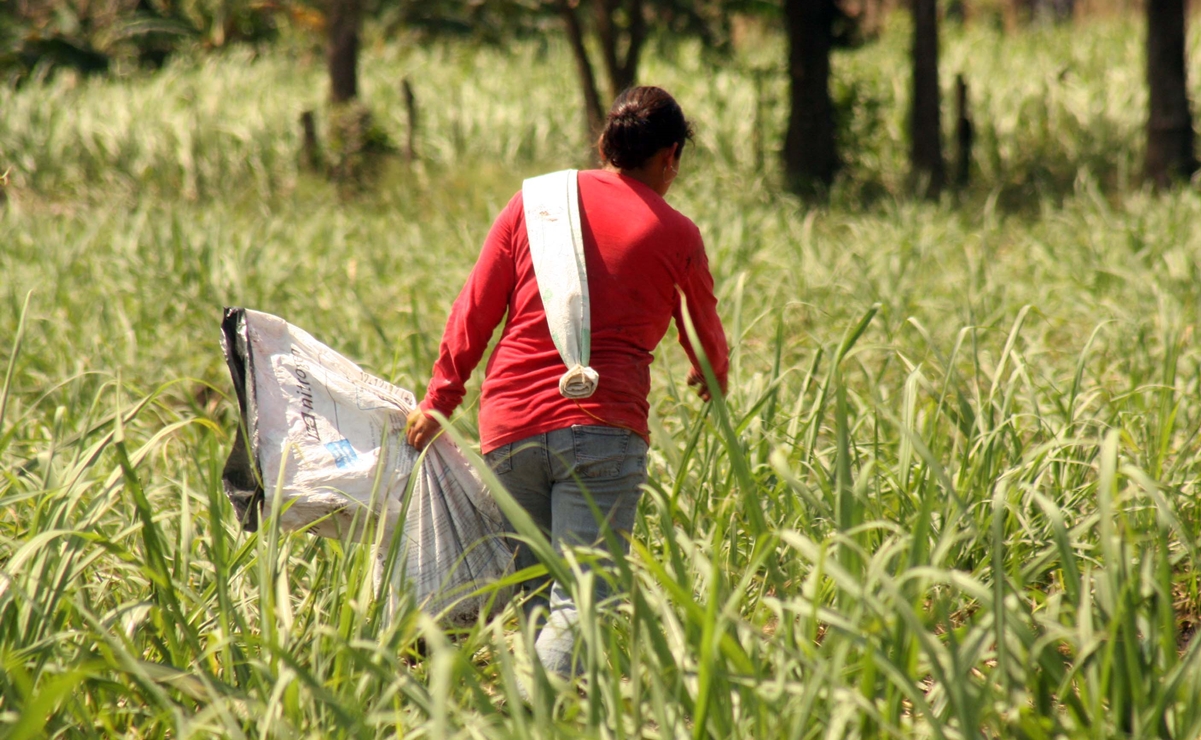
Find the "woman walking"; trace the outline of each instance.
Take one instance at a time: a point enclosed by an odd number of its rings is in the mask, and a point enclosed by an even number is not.
[[[639,87],[627,90],[613,103],[598,144],[604,168],[578,172],[579,230],[586,270],[585,309],[590,319],[590,368],[596,383],[580,394],[561,389],[565,366],[548,323],[544,300],[552,286],[539,286],[522,193],[516,194],[493,224],[474,269],[452,308],[422,406],[409,417],[408,442],[421,450],[439,430],[438,423],[424,412],[437,411],[448,418],[463,399],[465,382],[481,358],[497,324],[508,314],[502,335],[486,366],[479,413],[481,448],[499,480],[547,534],[558,551],[569,545],[604,546],[603,527],[614,529],[625,548],[646,474],[651,354],[675,319],[681,342],[693,366],[687,381],[709,400],[695,352],[682,329],[686,310],[724,393],[728,363],[727,343],[717,313],[712,280],[699,229],[663,199],[680,171],[681,156],[692,131],[676,101],[661,88]],[[579,616],[568,591],[554,583],[549,596],[550,615],[535,648],[545,668],[563,675],[573,674],[573,626]],[[517,569],[536,563],[528,548],[517,547]],[[590,502],[598,508],[604,519],[598,522]]]

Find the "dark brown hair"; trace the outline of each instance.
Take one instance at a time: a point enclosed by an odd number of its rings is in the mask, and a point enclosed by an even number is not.
[[[693,134],[691,125],[685,118],[681,108],[671,95],[661,88],[650,86],[628,88],[616,98],[606,118],[600,142],[600,152],[603,160],[621,169],[636,169],[644,165],[651,156],[665,147],[678,144],[677,157]]]

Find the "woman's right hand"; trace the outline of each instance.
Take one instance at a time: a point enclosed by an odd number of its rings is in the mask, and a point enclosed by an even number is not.
[[[425,413],[420,407],[410,413],[406,420],[406,439],[409,444],[419,451],[423,450],[441,430],[439,422]]]
[[[704,378],[699,371],[694,368],[691,369],[687,378],[687,385],[695,388],[697,394],[703,401],[708,402],[711,400],[711,394]]]

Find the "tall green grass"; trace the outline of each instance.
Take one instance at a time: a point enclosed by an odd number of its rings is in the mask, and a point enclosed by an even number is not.
[[[628,557],[593,573],[585,550],[546,565],[585,600],[591,578],[609,578],[629,595],[584,612],[585,678],[568,687],[531,662],[532,632],[516,609],[451,634],[407,603],[388,621],[373,586],[371,548],[276,532],[240,533],[221,489],[220,470],[238,419],[217,343],[221,305],[246,305],[283,315],[383,376],[421,390],[446,314],[493,216],[528,173],[585,160],[569,58],[557,45],[497,51],[368,47],[363,90],[386,127],[401,132],[398,78],[413,74],[424,109],[419,164],[388,166],[377,191],[351,201],[295,168],[297,112],[320,102],[320,59],[297,61],[288,49],[175,63],[162,76],[71,84],[64,78],[3,95],[0,150],[15,166],[9,204],[0,217],[0,666],[0,725],[7,737],[515,737],[862,737],[1193,738],[1201,734],[1199,643],[1186,637],[1198,618],[1198,322],[1201,197],[1188,189],[1157,196],[1132,188],[1141,107],[1137,35],[1117,26],[1089,26],[1007,40],[976,29],[948,32],[946,68],[964,68],[977,90],[979,185],[958,203],[917,204],[903,198],[904,28],[836,60],[837,87],[864,115],[849,122],[848,171],[827,208],[810,209],[773,189],[774,170],[756,168],[753,72],[768,52],[715,68],[686,46],[648,59],[645,78],[675,90],[701,131],[671,198],[704,232],[733,351],[729,398],[706,409],[683,386],[684,354],[667,341],[653,371],[651,475]],[[782,127],[783,78],[775,70],[764,83],[766,142]],[[469,442],[476,412],[470,399],[457,427]],[[1023,112],[1045,104],[1046,126]]]

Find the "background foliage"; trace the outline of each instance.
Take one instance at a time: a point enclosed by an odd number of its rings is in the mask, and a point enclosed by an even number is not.
[[[1144,106],[1138,25],[1105,21],[1008,37],[982,25],[948,30],[943,65],[972,79],[978,135],[976,189],[929,204],[904,199],[907,30],[894,19],[877,42],[834,57],[848,164],[826,207],[811,208],[779,192],[772,148],[784,124],[781,39],[765,28],[719,67],[693,42],[660,45],[640,75],[673,91],[699,128],[670,201],[702,227],[734,351],[729,402],[706,410],[682,388],[683,355],[668,341],[655,366],[652,473],[630,557],[608,574],[632,593],[583,624],[590,670],[576,688],[546,680],[529,664],[528,635],[514,611],[450,635],[408,606],[395,621],[382,620],[369,579],[370,548],[297,536],[237,532],[218,479],[237,417],[216,340],[221,305],[244,305],[281,314],[388,379],[419,390],[427,377],[444,318],[493,216],[529,174],[588,161],[568,51],[553,40],[482,49],[455,42],[415,48],[372,39],[362,61],[364,96],[395,141],[407,126],[399,80],[410,77],[421,107],[417,162],[387,161],[374,189],[351,198],[298,166],[298,114],[323,99],[321,54],[289,34],[273,45],[167,57],[162,73],[88,77],[67,73],[0,90],[0,168],[11,169],[0,225],[0,368],[0,723],[10,737],[949,737],[1196,737],[1201,729],[1197,640],[1199,370],[1197,356],[1201,196],[1187,188],[1155,196],[1134,186]],[[517,699],[516,675],[535,676],[528,710]],[[552,563],[573,586],[587,582],[570,561]],[[458,421],[470,438],[475,410],[470,402]]]

